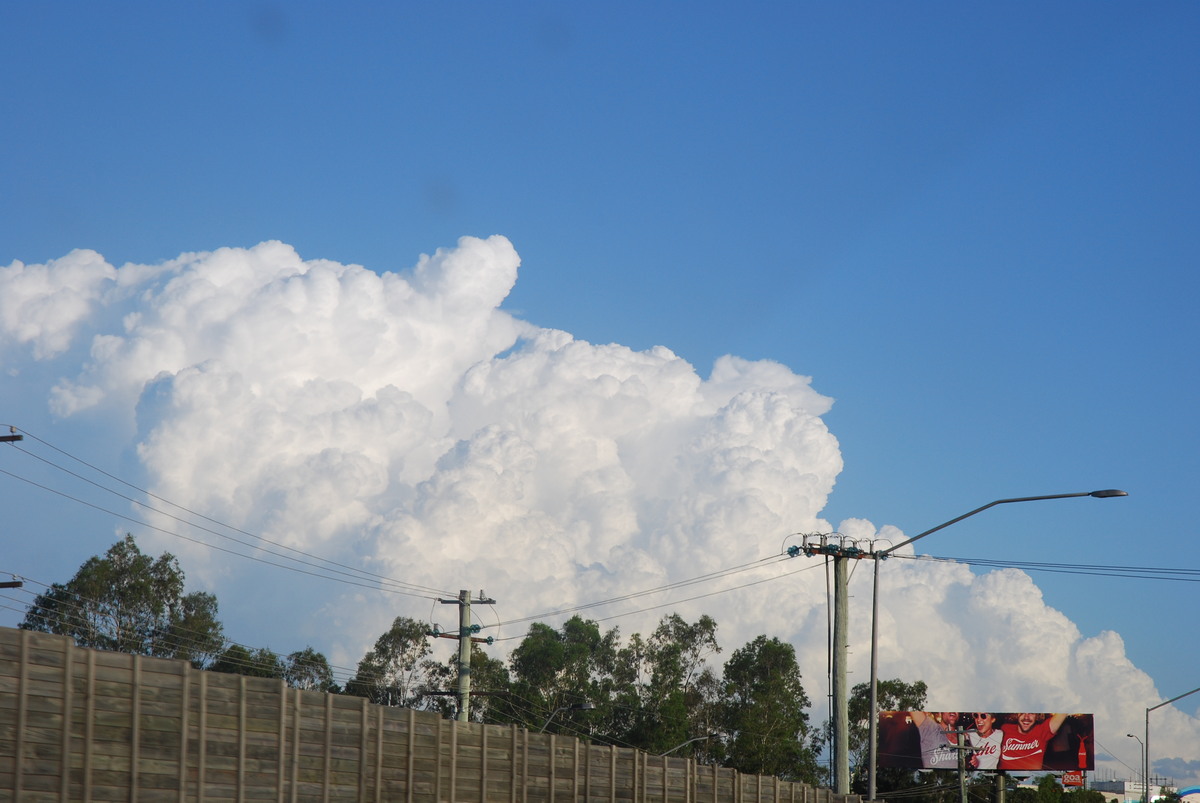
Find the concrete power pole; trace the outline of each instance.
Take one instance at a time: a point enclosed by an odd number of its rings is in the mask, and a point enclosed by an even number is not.
[[[848,644],[848,560],[872,557],[870,553],[856,546],[851,540],[832,532],[832,534],[805,534],[803,545],[788,547],[787,554],[793,557],[802,554],[810,557],[820,555],[833,558],[834,570],[834,616],[832,640],[832,670],[831,687],[832,707],[831,718],[833,734],[832,754],[834,766],[834,793],[847,796],[850,792],[849,721],[847,680]]]
[[[438,633],[440,637],[457,638],[459,642],[457,695],[458,703],[457,720],[463,722],[469,721],[469,705],[471,690],[471,645],[475,642],[493,644],[493,638],[477,638],[472,635],[480,631],[480,627],[471,623],[471,593],[467,590],[460,590],[459,596],[454,599],[438,599],[441,604],[458,604],[460,612],[458,636]],[[483,604],[495,604],[495,599],[486,598],[481,590],[479,598],[473,601]]]
[[[833,639],[833,674],[831,683],[833,699],[832,721],[834,734],[833,751],[835,762],[835,792],[840,795],[848,795],[850,790],[847,675],[846,665],[848,656],[848,557],[837,553],[834,557],[834,616]]]

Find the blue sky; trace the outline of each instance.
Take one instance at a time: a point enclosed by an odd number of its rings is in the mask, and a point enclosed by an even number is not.
[[[820,517],[834,524],[853,517],[915,533],[997,498],[1124,488],[1128,499],[1052,501],[1001,507],[921,542],[932,555],[1045,562],[1200,568],[1193,507],[1200,436],[1196,423],[1200,214],[1199,7],[1189,3],[669,3],[461,4],[7,4],[0,11],[5,68],[0,74],[0,265],[48,263],[75,249],[95,249],[111,265],[163,263],[182,254],[282,240],[307,260],[325,259],[391,273],[465,236],[504,235],[521,256],[520,277],[502,307],[519,319],[596,344],[668,348],[706,376],[721,355],[782,363],[835,403],[822,417],[839,444],[844,467]],[[1200,685],[1192,583],[1033,573],[1047,601],[1089,635],[1116,630],[1132,662],[1151,676],[1162,700]],[[65,422],[48,414],[36,363],[7,341],[1,421],[37,431],[59,446],[87,443],[88,419]],[[112,528],[37,505],[35,518],[22,488],[0,487],[16,526]],[[58,553],[57,580],[108,544],[101,538]],[[44,559],[20,552],[15,572]]]

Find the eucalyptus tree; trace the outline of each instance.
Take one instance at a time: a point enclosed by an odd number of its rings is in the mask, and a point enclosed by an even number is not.
[[[293,652],[283,659],[283,677],[289,687],[305,690],[328,692],[336,691],[332,670],[326,657],[309,646],[302,650]]]
[[[732,653],[724,667],[719,721],[723,735],[724,764],[747,773],[773,775],[783,779],[816,783],[818,770],[815,754],[811,748],[807,709],[811,703],[804,689],[793,645],[761,635]]]
[[[424,692],[429,688],[430,656],[431,651],[427,641],[428,624],[406,617],[396,617],[388,631],[382,634],[359,662],[355,675],[347,685],[345,693],[365,697],[378,704],[403,707],[427,707]]]
[[[143,553],[129,533],[100,556],[89,558],[66,584],[54,584],[32,602],[20,627],[27,630],[71,636],[78,646],[149,656],[187,659],[201,669],[221,652],[224,642],[216,597],[205,592],[184,593],[185,575],[174,556],[166,552],[156,559]]]
[[[468,720],[475,722],[508,723],[512,721],[507,703],[510,688],[509,671],[504,661],[489,655],[479,644],[473,643],[471,647],[471,697]],[[423,675],[423,686],[418,694],[429,708],[440,712],[449,719],[457,714],[458,699],[456,694],[458,675],[458,653],[456,649],[445,662],[437,663],[430,660]]]
[[[852,787],[854,791],[865,794],[869,783],[868,774],[870,723],[870,683],[859,683],[852,688],[848,703],[848,736],[852,774]],[[881,711],[902,711],[925,710],[927,687],[924,681],[908,682],[896,678],[877,681],[877,708]],[[910,788],[921,782],[914,768],[884,767],[877,770],[877,792],[887,792]],[[827,720],[817,743],[820,748],[827,748],[831,743],[832,723]]]
[[[716,701],[720,693],[720,684],[708,660],[720,651],[716,636],[717,624],[711,617],[705,616],[691,624],[675,613],[664,617],[649,638],[644,640],[637,634],[631,637],[629,645],[621,651],[618,665],[623,670],[618,687],[624,692],[623,699],[629,700],[628,728],[622,740],[652,753],[659,753],[713,732],[718,723]],[[710,759],[708,741],[700,740],[686,746],[680,755],[691,755],[702,761]]]
[[[251,648],[238,644],[230,644],[212,663],[208,670],[215,672],[267,678],[284,678],[285,664],[281,657],[268,648]]]
[[[609,734],[614,716],[614,702],[618,695],[616,677],[619,636],[616,628],[603,633],[596,622],[576,616],[565,622],[560,630],[539,622],[533,623],[527,635],[513,652],[510,659],[511,684],[505,706],[496,713],[507,720],[534,730],[546,729],[560,732]],[[584,705],[590,706],[587,722],[580,725],[569,717],[556,718],[557,710]]]

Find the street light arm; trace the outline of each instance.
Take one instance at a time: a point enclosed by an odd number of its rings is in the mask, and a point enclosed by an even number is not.
[[[1195,693],[1200,692],[1200,688],[1196,688],[1188,692],[1186,692],[1147,709],[1148,711],[1152,711],[1167,705]]]
[[[1150,712],[1188,696],[1200,692],[1200,687],[1179,695],[1154,706],[1147,708],[1145,712],[1145,739],[1143,745],[1143,775],[1144,797],[1145,803],[1149,803],[1150,799],[1149,792],[1149,777],[1151,760],[1149,747],[1150,735]]]
[[[886,557],[896,550],[913,542],[990,508],[1001,504],[1034,501],[1082,497],[1108,498],[1118,496],[1126,496],[1127,492],[1112,489],[1088,492],[999,499],[977,508],[918,534],[886,549],[874,552],[877,557]]]
[[[594,710],[595,706],[592,702],[582,702],[558,707],[554,709],[539,731],[539,733],[544,733],[546,729],[557,714],[562,711]]]
[[[874,800],[876,793],[877,767],[878,711],[878,642],[879,576],[880,560],[886,558],[897,549],[997,505],[1009,503],[1081,497],[1107,498],[1128,496],[1125,491],[1114,489],[1105,489],[1089,492],[1010,498],[996,500],[934,527],[884,550],[873,551],[872,556],[875,560],[873,576],[870,665],[870,711],[868,757],[868,800]],[[1146,743],[1149,741],[1149,708],[1146,717]],[[1146,765],[1149,760],[1148,746],[1144,751]]]
[[[664,757],[682,748],[683,747],[696,742],[703,741],[720,736],[716,732],[693,738],[674,747],[658,756],[659,757]]]

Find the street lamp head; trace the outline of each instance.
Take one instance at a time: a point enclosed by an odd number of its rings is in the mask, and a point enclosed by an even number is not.
[[[581,702],[558,707],[553,710],[538,733],[544,733],[550,723],[559,712],[568,711],[579,711],[592,710],[595,708],[595,704],[591,702]]]
[[[1107,489],[1105,490],[1099,490],[1091,492],[1087,495],[1097,498],[1102,498],[1121,497],[1128,496],[1128,493],[1122,490],[1114,489]]]

